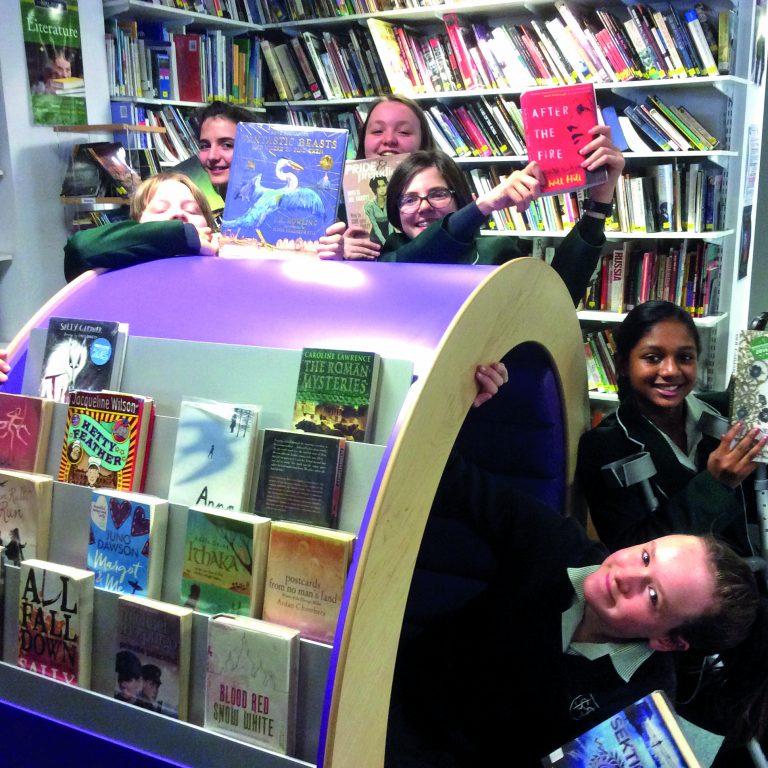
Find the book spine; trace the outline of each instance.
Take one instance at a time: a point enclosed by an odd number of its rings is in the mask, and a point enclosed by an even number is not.
[[[685,12],[684,18],[690,32],[691,37],[696,47],[699,57],[703,64],[703,71],[705,75],[713,76],[718,74],[717,65],[707,42],[700,22],[695,10],[690,10]]]
[[[450,43],[456,59],[459,70],[465,89],[473,89],[479,85],[475,79],[472,64],[467,46],[461,31],[461,25],[456,13],[449,13],[444,15],[443,20]]]

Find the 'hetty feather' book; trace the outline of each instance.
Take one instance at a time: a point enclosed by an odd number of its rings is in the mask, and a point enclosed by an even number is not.
[[[318,239],[336,218],[346,153],[348,131],[344,129],[253,123],[240,123],[237,127],[236,141],[227,191],[221,231],[222,257],[270,258],[292,256],[313,256],[317,253]]]

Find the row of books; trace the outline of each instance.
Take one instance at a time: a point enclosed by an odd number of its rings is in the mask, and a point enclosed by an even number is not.
[[[389,10],[444,5],[444,0],[422,0],[418,2],[410,0],[276,0],[265,4],[265,10],[264,23],[283,23],[287,21],[297,21],[324,18],[342,17],[350,15],[361,15],[380,12]]]
[[[618,392],[615,358],[616,349],[612,328],[606,328],[596,331],[584,333],[584,348],[587,372],[587,385],[590,392],[613,394]]]
[[[207,15],[230,19],[251,24],[257,24],[264,23],[267,18],[265,14],[265,3],[261,0],[144,0],[142,1],[153,5],[162,6]]]
[[[62,185],[62,196],[113,197],[127,197],[134,192],[141,179],[158,172],[159,168],[158,158],[149,150],[137,149],[129,153],[121,142],[93,142],[73,144]]]

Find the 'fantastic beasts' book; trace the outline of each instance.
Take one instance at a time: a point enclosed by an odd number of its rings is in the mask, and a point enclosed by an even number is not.
[[[0,392],[0,469],[9,469],[30,472],[44,472],[53,411],[53,401],[38,397]]]
[[[743,330],[738,333],[734,375],[730,391],[730,402],[731,424],[741,421],[745,426],[745,431],[757,427],[768,433],[768,331]],[[768,462],[768,446],[764,446],[756,458],[759,462]]]
[[[236,141],[225,202],[221,233],[221,255],[229,257],[271,258],[291,256],[315,256],[318,246],[318,239],[336,219],[348,137],[348,130],[276,124],[241,123],[237,127]]]

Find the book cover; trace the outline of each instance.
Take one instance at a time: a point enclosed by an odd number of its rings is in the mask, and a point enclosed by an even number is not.
[[[8,393],[0,391],[0,469],[8,469],[39,473],[44,472],[53,413],[52,401],[39,397]]]
[[[76,390],[71,393],[59,466],[58,481],[122,491],[142,491],[145,477],[154,419],[154,400],[146,396],[108,391],[94,392]]]
[[[597,108],[593,83],[580,83],[572,85],[526,91],[521,94],[520,100],[528,157],[539,164],[545,178],[542,194],[549,195],[596,185],[604,182],[608,176],[605,168],[589,172],[580,166],[585,158],[578,151],[592,140],[588,130],[598,124]]]
[[[342,491],[347,442],[343,437],[289,430],[265,429],[261,456],[256,498],[256,512],[272,519],[285,519],[333,528],[337,528],[340,502]]]
[[[4,552],[0,562],[19,566],[22,560],[29,558],[47,559],[49,547],[53,479],[49,475],[9,470],[0,470],[0,545],[4,545]]]
[[[21,562],[19,581],[19,622],[17,656],[17,666],[58,681],[84,688],[90,688],[94,578],[92,572],[39,559],[28,559]]]
[[[200,102],[205,100],[201,74],[202,70],[201,55],[203,55],[201,47],[201,35],[192,33],[182,34],[174,32],[174,48],[178,72],[179,90],[179,99],[185,101]]]
[[[160,598],[168,516],[168,501],[154,496],[98,490],[92,492],[87,558],[87,568],[95,573],[95,586],[111,591],[154,598]]]
[[[270,519],[249,513],[210,509],[206,507],[191,507],[188,512],[181,583],[181,603],[203,613],[213,614],[223,612],[256,617],[261,614],[270,525]]]
[[[738,421],[744,422],[744,431],[757,427],[765,431],[768,424],[768,332],[755,330],[740,330],[737,337],[733,381],[730,392],[730,406],[731,426]],[[768,463],[768,447],[764,447],[754,460]]]
[[[190,668],[193,610],[137,595],[120,595],[117,606],[117,618],[114,698],[170,717],[186,720],[188,716]]]
[[[132,169],[128,162],[125,148],[118,142],[104,142],[88,145],[88,151],[102,168],[110,180],[115,192],[121,196],[130,196],[141,182],[139,174]]]
[[[61,195],[65,196],[94,197],[103,196],[105,192],[105,184],[100,167],[95,161],[86,144],[75,144],[72,149],[71,157],[68,163],[62,184]]]
[[[413,83],[407,74],[407,69],[403,53],[395,33],[395,26],[389,22],[376,18],[368,18],[367,23],[372,39],[385,73],[392,92],[410,96],[414,95],[416,91]]]
[[[336,219],[348,137],[347,129],[340,129],[258,123],[239,123],[222,224],[222,245],[249,246],[246,254],[233,251],[224,254],[269,258],[277,256],[315,256],[318,246],[318,239]]]
[[[59,402],[67,402],[69,394],[74,389],[95,391],[106,389],[119,389],[129,324],[115,321],[91,320],[62,317],[50,317],[48,326],[42,364],[39,396]]]
[[[303,348],[294,404],[293,427],[303,431],[324,433],[343,437],[356,442],[370,442],[373,438],[376,399],[381,361],[380,356],[375,352],[339,350],[326,348]]]
[[[259,406],[221,402],[194,398],[185,398],[181,401],[168,495],[171,501],[189,506],[199,505],[222,509],[240,511],[248,508],[253,474]]]
[[[300,634],[297,630],[253,618],[219,615],[211,618],[208,625],[208,646],[204,718],[205,728],[288,755],[294,753],[298,694],[299,648]]]
[[[386,198],[388,185],[395,168],[407,157],[406,153],[367,159],[347,160],[344,167],[343,184],[344,201],[347,215],[347,221],[350,227],[359,227],[369,232],[371,240],[383,245],[388,236],[397,231],[389,222],[386,209]]]
[[[271,526],[262,619],[300,630],[302,637],[327,643],[333,642],[345,583],[356,536],[351,533],[286,521],[275,521]]]

